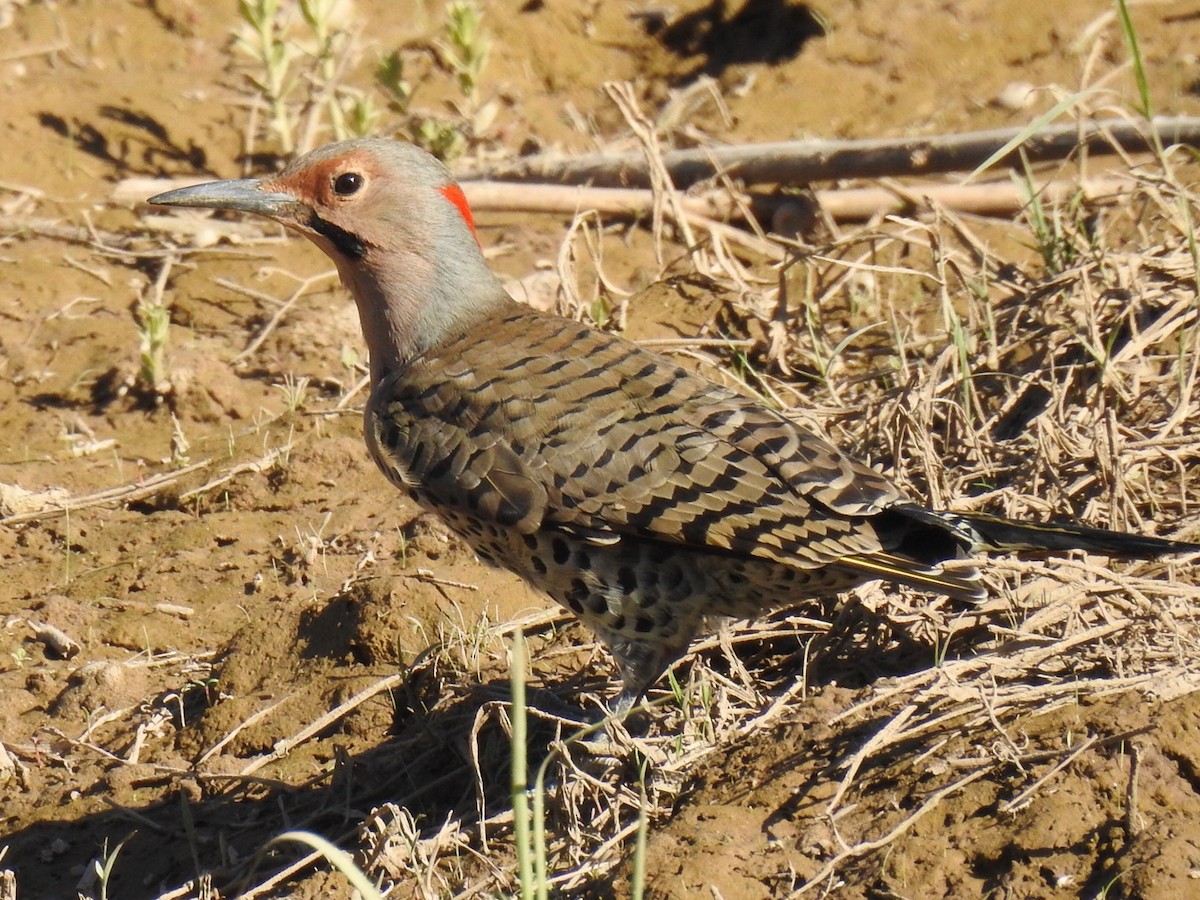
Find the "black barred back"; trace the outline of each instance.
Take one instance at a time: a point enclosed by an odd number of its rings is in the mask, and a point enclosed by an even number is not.
[[[896,556],[893,525],[882,533],[873,526],[876,515],[906,500],[892,483],[786,418],[622,339],[514,304],[509,314],[456,339],[379,383],[368,405],[367,440],[380,467],[425,507],[440,514],[485,559],[515,571],[594,627],[615,648],[630,688],[639,691],[682,651],[707,614],[751,615],[808,598],[826,597],[869,578],[886,577],[962,596],[979,595],[971,570],[942,573],[936,562]]]

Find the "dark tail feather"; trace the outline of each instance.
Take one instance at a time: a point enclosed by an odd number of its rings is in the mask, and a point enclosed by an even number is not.
[[[932,513],[956,533],[970,539],[974,549],[1005,552],[1082,550],[1112,556],[1147,559],[1164,555],[1200,552],[1200,544],[1152,537],[1074,524],[1059,523],[1029,524],[984,514],[936,511]]]

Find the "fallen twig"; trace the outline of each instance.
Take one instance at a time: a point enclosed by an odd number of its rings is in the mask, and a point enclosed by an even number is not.
[[[910,815],[901,821],[886,834],[877,839],[863,842],[847,848],[826,862],[816,874],[790,896],[798,897],[818,886],[835,872],[844,863],[886,846],[908,831],[920,819],[935,808],[947,797],[961,790],[973,782],[991,773],[991,767],[984,767],[934,792]]]
[[[128,484],[106,489],[87,495],[63,498],[44,508],[22,512],[0,518],[0,525],[16,525],[31,521],[56,518],[77,510],[103,505],[127,503],[153,495],[186,475],[209,466],[213,460],[206,459],[173,471],[154,475],[134,484]]]
[[[663,160],[674,184],[681,189],[725,172],[748,184],[799,184],[820,180],[928,174],[972,170],[1023,132],[1019,127],[926,137],[855,140],[811,140],[677,150],[663,153]],[[1090,153],[1141,152],[1154,149],[1153,130],[1163,145],[1178,144],[1200,147],[1200,117],[1155,117],[1150,123],[1111,119],[1047,127],[1027,139],[1019,148],[1030,162],[1064,159],[1085,149]],[[605,186],[642,187],[650,185],[649,170],[642,152],[600,153],[571,157],[539,156],[478,168],[463,174],[463,178]],[[1020,164],[1017,148],[997,164]]]
[[[1027,188],[1006,181],[971,185],[929,184],[814,191],[817,205],[837,221],[862,221],[876,216],[935,206],[978,214],[1012,213],[1029,203]],[[654,196],[649,189],[582,187],[547,184],[519,184],[496,181],[465,182],[462,187],[475,211],[520,211],[570,215],[583,210],[594,210],[603,214],[639,216],[650,214]],[[1128,178],[1100,178],[1081,182],[1077,179],[1052,180],[1034,188],[1044,202],[1057,203],[1078,193],[1094,198],[1118,195],[1133,189],[1133,184]],[[680,209],[688,216],[724,221],[744,218],[745,210],[722,192],[680,198]],[[799,201],[794,196],[756,197],[750,207],[759,220],[768,221]]]
[[[258,459],[235,465],[218,477],[209,481],[199,487],[191,489],[180,494],[178,499],[182,502],[207,492],[231,480],[238,475],[248,472],[263,472],[273,465],[278,459],[291,451],[294,445],[290,441],[282,446],[271,450]]]
[[[271,762],[281,758],[297,746],[326,729],[330,725],[367,700],[384,691],[390,690],[403,682],[408,674],[401,672],[382,678],[308,725],[295,735],[279,740],[270,752],[255,758],[245,765],[239,774],[243,776],[249,775]]]
[[[36,639],[55,652],[61,659],[71,659],[79,653],[81,648],[78,642],[56,626],[46,623],[30,619],[28,623],[33,632]]]

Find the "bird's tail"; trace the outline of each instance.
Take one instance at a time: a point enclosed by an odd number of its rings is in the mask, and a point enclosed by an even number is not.
[[[1115,557],[1149,559],[1164,555],[1200,552],[1200,544],[1132,534],[1068,523],[1029,524],[988,514],[931,510],[915,504],[896,504],[873,520],[884,549],[878,552],[846,556],[838,561],[862,575],[894,581],[968,601],[981,600],[986,594],[978,569],[964,559],[978,553],[1062,552],[1077,549]],[[943,565],[952,560],[962,561],[953,567]]]
[[[1200,544],[1140,535],[1069,523],[1030,524],[985,514],[925,510],[925,512],[962,539],[972,550],[990,552],[1024,552],[1082,550],[1110,556],[1140,559],[1150,559],[1164,555],[1200,552]]]

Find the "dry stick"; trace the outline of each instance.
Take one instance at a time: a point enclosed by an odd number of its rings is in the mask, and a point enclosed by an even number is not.
[[[184,476],[212,465],[212,459],[205,459],[170,472],[153,475],[138,483],[110,488],[84,496],[69,498],[64,502],[53,502],[45,508],[11,515],[0,519],[0,525],[17,525],[27,522],[56,518],[78,510],[98,506],[126,504],[158,493]],[[234,466],[221,475],[199,487],[180,493],[178,500],[184,501],[221,485],[246,472],[260,472],[270,467],[280,456],[292,451],[294,444],[288,443],[269,452],[259,459]]]
[[[1021,127],[918,138],[894,138],[844,141],[814,140],[678,150],[663,153],[663,161],[676,187],[685,188],[719,173],[727,173],[745,184],[776,183],[797,184],[817,180],[927,174],[973,170],[1024,131]],[[999,163],[1019,165],[1018,148],[1032,162],[1065,159],[1084,147],[1092,154],[1151,151],[1156,148],[1147,126],[1151,125],[1163,145],[1180,144],[1200,147],[1200,117],[1157,117],[1149,123],[1111,119],[1052,126],[1035,133]],[[478,168],[465,174],[464,178],[638,187],[650,185],[650,173],[643,154],[633,153],[600,153],[570,158],[543,156]]]
[[[1099,739],[1095,737],[1091,737],[1080,745],[1018,795],[1000,806],[1000,812],[1005,813],[1015,812],[1023,806],[1041,786],[1051,779],[1085,752],[1098,743]]]
[[[1126,833],[1129,838],[1135,837],[1141,830],[1141,819],[1138,809],[1138,774],[1141,751],[1140,745],[1131,742],[1130,747],[1130,766],[1125,798],[1125,823]]]
[[[179,830],[166,827],[147,816],[131,808],[122,805],[112,798],[106,796],[101,798],[112,810],[153,831],[176,838],[181,838],[185,835]]]
[[[1005,657],[994,653],[948,663],[937,670],[928,670],[898,679],[890,686],[878,690],[830,719],[830,725],[847,720],[908,691],[921,691],[920,700],[934,688],[934,684],[922,684],[945,677],[957,683],[979,670],[993,670],[998,667],[1017,674],[1035,670],[1049,658],[1066,654],[1081,644],[1098,641],[1115,634],[1128,626],[1129,622],[1117,622],[1092,628],[1066,639],[1057,640],[1053,644],[1026,649],[1015,657]],[[856,758],[869,749],[879,747],[885,738],[896,733],[896,729],[892,724],[900,717],[899,713],[856,754]],[[930,721],[924,719],[905,731],[905,737],[910,737],[930,726]],[[910,700],[906,709],[916,709],[916,700]]]
[[[202,249],[214,244],[222,238],[233,244],[265,242],[278,242],[281,238],[278,230],[251,222],[218,219],[208,215],[198,214],[148,214],[141,217],[140,224],[147,230],[168,235],[188,249],[197,248]]]
[[[278,885],[322,859],[324,855],[321,851],[314,851],[295,861],[272,875],[265,881],[237,895],[241,900],[249,900],[265,895]]]
[[[281,301],[274,295],[248,287],[228,278],[218,276],[213,278],[213,283],[230,291],[260,303],[278,308],[283,305],[285,301]]]
[[[36,639],[54,651],[61,659],[70,659],[79,653],[81,648],[78,642],[62,630],[51,624],[30,619],[26,622],[33,632]]]
[[[609,82],[604,85],[605,90],[622,115],[641,147],[642,163],[646,168],[648,185],[652,199],[650,231],[654,239],[653,243],[656,263],[660,271],[665,269],[663,246],[663,218],[666,211],[668,196],[674,200],[670,207],[676,223],[682,223],[685,217],[678,205],[678,195],[661,159],[662,149],[658,141],[657,132],[651,124],[640,112],[639,106],[628,83]],[[686,248],[694,246],[690,230],[682,235],[682,242]]]
[[[880,187],[815,191],[817,203],[837,221],[862,221],[881,214],[899,214],[918,207],[941,206],[947,209],[983,215],[1014,212],[1028,203],[1026,188],[1007,182],[969,185],[905,185],[903,191]],[[644,189],[588,187],[547,184],[515,184],[496,181],[465,181],[462,186],[474,211],[532,212],[569,215],[582,210],[595,210],[603,214],[640,216],[651,214],[654,202],[653,192]],[[1037,192],[1043,202],[1060,203],[1080,192],[1092,198],[1127,194],[1134,186],[1130,179],[1098,178],[1081,182],[1069,179],[1048,181]],[[724,194],[679,197],[679,209],[690,219],[737,220],[745,215],[745,208]],[[767,216],[797,202],[794,198],[783,197],[761,200],[756,211]],[[754,249],[766,242],[757,239]]]
[[[370,382],[370,375],[368,374],[362,376],[358,382],[334,405],[333,412],[335,413],[344,409],[357,394],[367,387]]]
[[[232,360],[234,364],[241,362],[254,354],[261,346],[296,302],[305,295],[313,284],[336,275],[336,270],[331,270],[303,279],[288,298],[279,305],[274,313],[245,348]]]
[[[202,755],[195,763],[194,768],[198,769],[212,757],[227,745],[243,730],[253,725],[267,716],[281,705],[289,701],[294,697],[296,693],[291,693],[267,707],[259,710],[244,720],[240,722],[230,731],[206,751]]]
[[[84,226],[76,225],[65,225],[58,219],[25,217],[17,215],[0,215],[0,231],[7,235],[18,236],[30,235],[92,246],[96,246],[96,234]],[[138,237],[110,232],[105,232],[100,235],[111,246],[99,245],[105,249],[112,249],[112,246],[129,246],[138,241]]]
[[[888,744],[896,733],[902,731],[904,726],[917,710],[916,704],[911,702],[895,715],[855,753],[849,762],[846,773],[826,807],[826,815],[832,817],[837,809],[864,761],[882,745]]]
[[[1145,683],[1153,676],[1141,675],[1117,679],[1119,685],[1112,679],[1094,679],[1085,684],[1032,689],[1022,686],[1007,691],[1008,696],[998,708],[999,713],[1020,712],[1020,707],[1030,708],[1036,703],[1039,716],[1049,713],[1056,703],[1074,702],[1074,694],[1086,692],[1090,688],[1094,689],[1096,696],[1129,689]],[[910,728],[897,731],[891,736],[890,745],[914,740],[918,735],[946,725],[955,719],[962,718],[975,711],[960,701],[959,705],[936,717],[919,722]],[[976,715],[966,719],[961,727],[967,732],[988,722],[988,716]],[[1126,739],[1137,732],[1128,732],[1102,740],[1109,742]],[[1073,695],[1054,701],[1050,700],[1055,693]],[[1025,762],[1026,756],[1018,753],[1015,758]]]
[[[580,887],[592,877],[591,867],[614,849],[621,846],[625,840],[637,831],[640,823],[635,819],[602,844],[592,852],[589,859],[576,869],[553,876],[547,882],[558,887],[565,891],[571,891]]]
[[[390,689],[402,683],[407,673],[397,673],[384,678],[365,689],[311,723],[295,735],[277,742],[272,751],[253,760],[243,768],[239,774],[243,776],[251,774],[269,763],[286,755],[292,749],[322,731],[350,711],[377,694]]]
[[[194,880],[189,880],[181,885],[164,893],[158,895],[154,900],[190,900],[197,896],[197,882]],[[5,900],[1,896],[0,900]]]
[[[41,44],[0,56],[0,63],[7,63],[38,56],[56,54],[70,49],[70,42],[65,40],[59,40],[51,43]]]
[[[21,196],[33,199],[44,199],[46,195],[45,191],[39,188],[28,185],[2,180],[0,180],[0,190],[8,191]]]
[[[212,459],[206,459],[177,470],[152,476],[136,484],[110,488],[91,494],[69,499],[61,504],[57,502],[45,509],[14,514],[0,519],[0,525],[16,525],[26,522],[61,517],[69,512],[112,503],[128,503],[157,493],[183,476],[206,467],[212,463]]]
[[[196,488],[191,489],[180,494],[178,500],[182,502],[205,493],[230,481],[238,475],[248,472],[262,472],[270,468],[281,457],[286,456],[294,447],[293,442],[289,441],[282,446],[269,451],[263,456],[256,460],[235,465],[219,476]]]
[[[654,197],[654,220],[655,250],[660,270],[665,268],[660,239],[662,214],[669,210],[695,267],[704,272],[709,267],[701,264],[707,261],[699,251],[687,218],[680,205],[680,195],[663,158],[663,152],[653,125],[641,111],[634,91],[630,82],[608,82],[604,88],[641,144],[643,164],[647,168],[649,181]]]
[[[885,835],[877,839],[860,843],[843,850],[825,864],[818,873],[790,896],[798,897],[817,886],[836,871],[841,864],[886,846],[898,838],[913,826],[917,821],[939,805],[945,798],[992,772],[992,767],[985,767],[962,778],[935,792],[907,818],[903,820]]]

